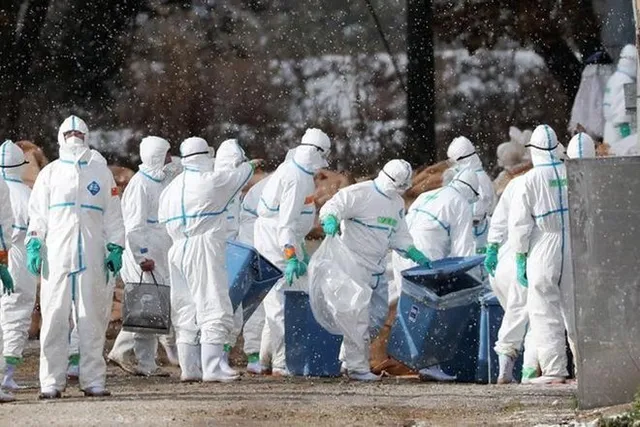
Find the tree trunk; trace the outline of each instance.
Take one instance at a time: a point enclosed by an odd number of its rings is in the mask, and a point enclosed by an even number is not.
[[[407,97],[407,141],[405,149],[407,159],[415,166],[427,163],[435,163],[438,155],[435,133],[435,67],[432,23],[433,19],[433,6],[431,0],[407,0],[407,58],[408,62]]]

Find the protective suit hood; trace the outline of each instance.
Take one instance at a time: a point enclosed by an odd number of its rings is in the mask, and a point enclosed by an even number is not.
[[[182,165],[185,169],[205,172],[213,170],[212,154],[216,154],[213,150],[203,138],[197,137],[191,137],[186,139],[181,143],[180,147],[181,161]]]
[[[534,167],[546,164],[560,162],[560,149],[556,134],[550,126],[546,125],[538,125],[534,131],[529,142],[526,146],[530,150],[532,162]]]
[[[447,155],[450,161],[460,168],[465,168],[469,167],[474,168],[481,168],[482,166],[481,160],[477,154],[474,146],[469,139],[463,136],[459,136],[452,141],[447,150]]]
[[[331,149],[331,143],[329,138],[322,130],[314,128],[309,128],[302,137],[300,145],[296,148],[293,154],[292,159],[298,166],[309,172],[314,173],[323,168],[328,166],[327,158]]]
[[[399,159],[395,159],[388,162],[379,173],[377,177],[374,181],[376,187],[386,195],[390,196],[395,193],[402,194],[411,187],[412,181],[412,168],[410,164],[404,160]]]
[[[217,155],[215,156],[214,167],[217,170],[223,170],[234,169],[247,160],[244,150],[240,146],[236,139],[229,139],[222,142],[217,151]]]
[[[77,158],[83,154],[85,150],[89,148],[87,139],[88,127],[84,121],[75,115],[71,115],[63,121],[59,129],[58,136],[58,143],[60,147],[61,158],[63,153],[74,158]],[[85,135],[84,141],[77,137],[73,137],[65,139],[64,134],[70,131],[77,131]]]
[[[479,200],[479,181],[476,172],[468,168],[462,170],[456,174],[448,185],[458,191],[471,205]]]
[[[581,158],[595,158],[596,156],[595,144],[592,138],[587,134],[582,132],[573,136],[569,143],[567,150],[567,155],[570,159]]]
[[[165,179],[165,168],[164,170],[166,155],[170,148],[170,145],[168,141],[162,138],[155,136],[150,136],[143,138],[140,144],[140,156],[142,163],[139,167],[139,170],[155,179]]]
[[[617,70],[629,76],[634,80],[636,79],[637,61],[637,51],[634,45],[629,44],[624,47],[621,51],[619,60],[618,61]]]
[[[20,147],[10,140],[6,140],[0,147],[0,172],[4,180],[17,181],[22,181],[22,176],[24,169],[24,165],[28,163],[25,159],[24,153]]]

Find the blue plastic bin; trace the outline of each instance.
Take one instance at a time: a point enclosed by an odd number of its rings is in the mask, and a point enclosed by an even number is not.
[[[282,276],[282,272],[265,258],[260,255],[255,248],[235,241],[227,241],[226,254],[226,265],[229,284],[229,294],[234,311],[242,302],[244,322],[248,320],[270,290]]]
[[[496,383],[499,371],[498,356],[493,349],[498,338],[498,332],[505,313],[494,294],[490,293],[478,299],[479,315],[469,322],[462,344],[454,358],[442,366],[443,370],[451,375],[457,375],[457,382],[478,383]],[[518,358],[514,372],[514,378],[520,382],[522,365],[522,357]]]
[[[308,294],[302,291],[285,291],[285,338],[286,360],[287,367],[291,374],[301,376],[326,377],[333,377],[340,376],[340,367],[339,354],[342,341],[342,336],[330,334],[316,321],[311,309]]]
[[[465,331],[472,318],[477,316],[479,309],[477,301],[484,288],[481,282],[465,272],[481,264],[485,257],[479,256],[459,258],[449,258],[434,262],[431,269],[417,267],[403,271],[402,293],[398,303],[397,315],[393,325],[387,347],[387,351],[390,356],[411,368],[416,370],[453,359],[465,335]]]

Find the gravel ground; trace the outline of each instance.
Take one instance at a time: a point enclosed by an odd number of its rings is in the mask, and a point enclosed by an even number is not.
[[[515,385],[499,386],[421,383],[415,378],[385,378],[380,384],[363,384],[341,379],[290,379],[248,376],[233,384],[183,384],[178,381],[178,368],[164,368],[172,374],[170,378],[142,378],[129,376],[115,366],[109,366],[108,385],[113,394],[111,398],[97,399],[84,398],[74,383],[70,383],[62,400],[42,402],[37,400],[37,349],[32,347],[20,371],[19,380],[29,388],[16,394],[18,402],[0,405],[0,426],[41,425],[201,425],[224,426],[355,425],[406,426],[449,425],[526,425],[567,423],[582,415],[575,412],[575,385],[540,387]]]

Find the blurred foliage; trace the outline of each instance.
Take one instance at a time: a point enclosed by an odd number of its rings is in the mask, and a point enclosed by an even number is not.
[[[4,55],[0,65],[0,128],[4,137],[35,140],[52,157],[56,157],[56,136],[59,123],[72,112],[85,118],[91,129],[129,129],[132,141],[125,141],[130,153],[106,153],[109,161],[134,166],[136,141],[144,134],[157,134],[168,138],[175,149],[183,138],[200,134],[214,146],[228,136],[238,136],[252,155],[267,158],[274,164],[298,140],[307,126],[321,126],[336,140],[335,167],[366,173],[397,154],[404,141],[405,97],[389,68],[376,68],[384,48],[363,0],[116,0],[88,2],[77,0],[4,0],[0,9],[0,48]],[[439,1],[435,1],[436,49],[441,50],[462,45],[481,57],[487,53],[482,47],[508,49],[530,46],[544,57],[556,81],[543,69],[516,73],[514,61],[507,58],[479,61],[480,70],[452,69],[445,59],[436,60],[437,132],[438,145],[443,148],[455,135],[466,134],[478,143],[485,160],[491,162],[495,146],[506,139],[508,126],[530,127],[545,120],[562,133],[569,105],[566,84],[554,70],[559,60],[566,60],[566,47],[587,51],[586,33],[598,33],[588,19],[581,20],[583,3],[577,0],[559,2],[537,1]],[[405,0],[371,0],[390,42],[392,53],[402,55],[405,50],[406,15]],[[338,57],[353,59],[348,69],[329,70],[335,78],[304,72],[298,64],[284,82],[279,74],[283,64],[321,58],[325,64]],[[459,90],[469,72],[480,71],[480,80],[492,90]],[[333,93],[337,84],[348,83],[349,91]],[[348,103],[348,117],[342,116],[338,103]],[[322,92],[328,92],[336,99],[320,102]],[[570,7],[576,7],[576,19],[569,19]]]

